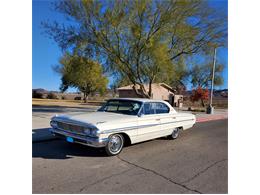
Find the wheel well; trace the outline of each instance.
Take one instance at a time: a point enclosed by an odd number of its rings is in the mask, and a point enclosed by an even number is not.
[[[183,127],[182,126],[177,128],[180,130],[183,130]]]
[[[120,133],[124,138],[125,144],[123,145],[127,145],[126,146],[131,144],[131,140],[129,136],[125,133]]]

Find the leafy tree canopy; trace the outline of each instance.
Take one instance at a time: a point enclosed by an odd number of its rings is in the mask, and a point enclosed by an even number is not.
[[[212,78],[212,65],[210,62],[209,64],[195,65],[192,67],[191,72],[191,82],[194,88],[195,87],[209,88]],[[216,64],[214,78],[214,84],[215,86],[219,86],[223,85],[223,79],[222,75],[224,67],[224,65],[220,64]]]
[[[119,73],[122,78],[126,78],[134,85],[134,89],[137,94],[143,97],[151,97],[152,90],[150,86],[148,91],[144,88],[144,84],[151,84],[156,81],[166,80],[168,83],[179,78],[171,79],[171,77],[179,77],[176,67],[181,56],[188,56],[196,54],[207,55],[211,47],[224,46],[226,42],[226,16],[218,11],[208,6],[207,1],[201,0],[118,0],[65,0],[63,1],[57,1],[54,6],[55,10],[65,15],[70,23],[62,24],[57,22],[51,23],[47,22],[43,23],[45,29],[48,35],[56,41],[63,50],[79,50],[84,55],[99,61],[107,69]],[[142,92],[135,89],[138,84]]]
[[[60,60],[60,65],[54,67],[55,71],[61,74],[62,78],[61,91],[65,91],[70,87],[74,87],[79,89],[84,95],[84,100],[86,101],[87,96],[91,93],[98,91],[102,94],[105,92],[107,84],[108,84],[108,79],[104,76],[103,75],[102,66],[98,63],[88,59],[88,58],[80,56],[75,54],[71,54],[67,52],[64,55]]]

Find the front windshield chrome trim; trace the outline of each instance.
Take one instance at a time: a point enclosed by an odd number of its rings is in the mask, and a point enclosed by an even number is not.
[[[141,116],[141,112],[143,108],[144,104],[144,102],[142,102],[141,106],[137,114],[137,116]]]
[[[133,114],[126,114],[119,112],[110,111],[100,110],[101,108],[106,106],[109,101],[114,101],[112,100],[120,101],[120,99],[113,99],[109,100],[101,107],[96,111],[99,112],[110,112],[118,114],[121,114],[133,116],[139,116],[139,114],[143,107],[144,103],[144,102],[133,100],[122,100],[124,101],[128,101],[137,102],[141,104],[141,105],[137,113],[138,114],[131,115]]]

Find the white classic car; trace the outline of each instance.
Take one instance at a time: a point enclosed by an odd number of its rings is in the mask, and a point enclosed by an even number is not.
[[[196,119],[193,114],[183,113],[177,113],[169,103],[164,101],[156,100],[133,98],[119,98],[117,99],[109,99],[100,109],[95,112],[81,114],[74,116],[57,115],[52,118],[50,123],[52,127],[51,132],[56,136],[60,136],[64,138],[69,142],[78,143],[94,147],[104,147],[108,155],[111,156],[116,155],[120,153],[125,143],[132,144],[161,137],[167,136],[172,139],[177,139],[180,130],[185,130],[192,127],[195,123]]]

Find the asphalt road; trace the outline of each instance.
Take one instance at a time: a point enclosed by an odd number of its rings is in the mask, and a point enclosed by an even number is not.
[[[228,193],[228,141],[227,120],[214,121],[196,124],[192,129],[182,132],[180,136],[177,140],[168,140],[164,138],[157,139],[125,147],[119,156],[111,157],[106,157],[105,152],[100,149],[96,149],[81,145],[68,143],[61,140],[54,140],[46,142],[33,143],[33,160],[32,175],[33,193]]]

